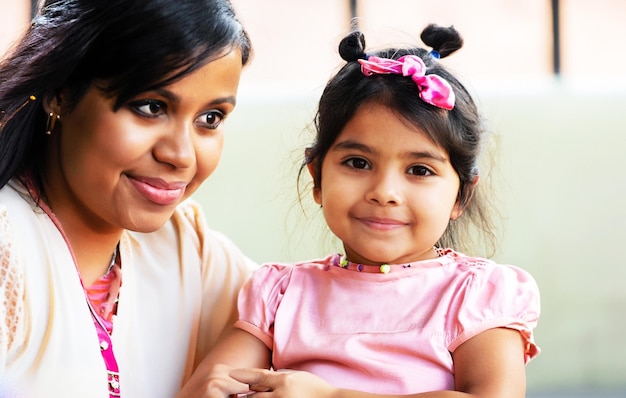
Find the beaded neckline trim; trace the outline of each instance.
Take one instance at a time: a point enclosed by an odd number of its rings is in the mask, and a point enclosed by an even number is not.
[[[336,266],[348,269],[348,268],[353,269],[359,272],[367,272],[368,267],[373,267],[369,270],[376,266],[369,266],[357,263],[350,262],[345,255],[338,254],[334,262]],[[388,264],[383,264],[378,267],[378,273],[386,274],[392,271],[392,265]],[[432,247],[438,257],[445,255],[445,250],[437,247]],[[411,268],[411,262],[406,264],[398,265],[402,268]]]

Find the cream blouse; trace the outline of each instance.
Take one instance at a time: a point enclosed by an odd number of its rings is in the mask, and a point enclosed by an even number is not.
[[[197,203],[189,199],[178,207],[169,222],[156,232],[148,233],[125,232],[120,242],[120,253],[123,270],[123,279],[112,341],[120,372],[121,397],[172,398],[225,328],[231,325],[236,317],[235,299],[240,287],[256,266],[228,239],[207,227],[204,215]],[[108,398],[107,372],[102,358],[97,334],[71,254],[61,234],[48,216],[38,208],[22,186],[12,182],[0,190],[0,397],[36,397],[49,396]]]

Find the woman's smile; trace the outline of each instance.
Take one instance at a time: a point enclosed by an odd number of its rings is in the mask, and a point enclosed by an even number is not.
[[[160,179],[141,177],[132,177],[128,176],[129,181],[142,196],[149,201],[159,205],[171,205],[179,202],[184,194],[187,183],[183,182],[178,182],[168,183]]]

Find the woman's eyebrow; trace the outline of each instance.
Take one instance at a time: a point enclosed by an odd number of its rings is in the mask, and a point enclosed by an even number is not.
[[[173,103],[180,103],[182,97],[173,92],[164,88],[159,88],[151,91],[165,98],[169,101]],[[208,106],[226,103],[232,104],[234,107],[236,104],[236,96],[225,96],[223,97],[219,97],[214,99],[207,103],[207,107]]]

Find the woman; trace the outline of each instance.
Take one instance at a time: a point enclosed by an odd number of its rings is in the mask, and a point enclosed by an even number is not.
[[[189,198],[217,166],[222,150],[224,121],[234,109],[241,71],[252,53],[249,38],[227,0],[47,0],[23,38],[0,67],[0,298],[0,396],[129,397],[173,397],[236,314],[235,296],[254,266],[228,239],[208,228],[201,209]]]

